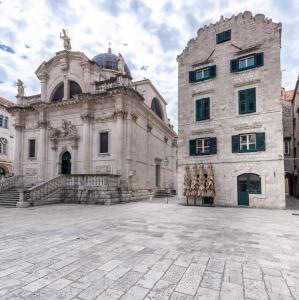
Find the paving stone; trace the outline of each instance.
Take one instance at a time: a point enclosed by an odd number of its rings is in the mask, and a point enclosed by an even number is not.
[[[215,273],[207,271],[205,272],[204,273],[203,278],[200,285],[203,287],[210,289],[216,290],[220,290],[222,279],[222,274],[218,273]]]
[[[101,279],[96,282],[95,282],[88,287],[79,294],[79,298],[81,298],[85,300],[92,300],[96,298],[97,297],[109,287],[113,284],[113,281],[107,278],[101,278]]]
[[[122,277],[116,281],[114,283],[111,287],[111,288],[125,292],[139,280],[142,275],[142,273],[137,272],[129,271]]]
[[[155,271],[161,272],[165,272],[173,263],[173,260],[169,259],[162,259],[160,260],[156,263],[153,265],[151,269]]]
[[[176,292],[174,292],[171,296],[170,300],[193,300],[193,296],[180,293]]]
[[[248,298],[256,300],[267,300],[268,298],[265,288],[264,282],[262,281],[255,280],[249,279],[244,279],[244,285],[245,293],[245,297]]]
[[[139,286],[133,286],[133,287],[129,289],[125,295],[121,297],[121,300],[140,300],[144,299],[144,297],[148,294],[149,290]]]
[[[120,264],[122,263],[122,261],[116,260],[112,260],[110,261],[98,268],[99,270],[103,270],[108,272],[112,270]]]
[[[264,279],[267,290],[269,295],[271,294],[278,295],[282,295],[286,297],[291,297],[289,289],[284,280],[282,277],[266,276],[265,275]]]
[[[193,263],[192,263],[186,271],[182,278],[175,289],[176,291],[184,294],[195,295],[195,294],[200,282],[205,269],[205,265],[201,265]]]
[[[60,290],[64,288],[71,283],[73,282],[67,279],[61,278],[62,279],[57,279],[59,280],[52,282],[49,286],[48,284],[48,288],[54,289],[56,290]]]
[[[167,271],[162,278],[164,280],[168,281],[172,283],[176,283],[180,280],[187,269],[187,268],[182,266],[176,265],[172,265]]]
[[[26,290],[32,292],[34,292],[48,285],[53,281],[48,279],[42,278],[39,279],[23,287]]]
[[[151,270],[142,276],[142,278],[137,282],[137,286],[138,285],[147,289],[151,289],[160,278],[162,277],[163,273],[164,272],[159,272],[152,270]]]
[[[225,259],[210,258],[210,259],[207,266],[207,270],[212,272],[223,273],[225,263]]]
[[[194,300],[218,300],[219,298],[219,291],[216,291],[211,289],[200,287],[199,287],[197,291],[197,293],[194,298]]]
[[[162,279],[157,282],[157,283],[151,291],[146,297],[145,300],[168,300],[175,288],[175,284]]]
[[[228,282],[223,282],[221,287],[220,296],[220,300],[239,300],[244,298],[243,291],[243,287],[237,284],[232,283]]]
[[[123,294],[123,292],[116,290],[108,288],[108,289],[104,291],[101,295],[96,298],[96,300],[115,300],[120,299],[120,298]]]
[[[249,266],[243,265],[243,278],[250,279],[258,280],[262,280],[262,273],[260,268],[254,268]]]
[[[106,277],[110,279],[115,280],[119,279],[121,277],[129,271],[130,271],[131,268],[129,267],[125,267],[121,265],[119,265],[111,271],[105,275]]]

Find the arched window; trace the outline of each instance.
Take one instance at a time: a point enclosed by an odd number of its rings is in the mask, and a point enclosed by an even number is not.
[[[54,95],[53,93],[52,101],[54,102],[61,101],[64,97],[64,86],[63,82],[61,83],[57,86]]]
[[[80,86],[77,82],[73,81],[69,81],[69,97],[72,98],[73,98],[74,95],[82,94],[82,90]]]
[[[163,115],[161,106],[158,99],[157,98],[153,98],[152,101],[151,105],[151,109],[157,116],[163,120]]]

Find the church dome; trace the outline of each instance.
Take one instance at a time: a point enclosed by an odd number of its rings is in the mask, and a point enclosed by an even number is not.
[[[111,48],[108,48],[108,52],[99,54],[94,57],[93,56],[92,62],[93,60],[96,64],[105,69],[109,69],[117,71],[118,70],[117,67],[118,56],[114,54],[111,52]],[[132,78],[130,70],[126,63],[125,64],[124,69],[126,73],[126,75]]]

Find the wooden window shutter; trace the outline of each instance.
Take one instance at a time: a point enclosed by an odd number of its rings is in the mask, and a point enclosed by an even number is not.
[[[228,31],[224,31],[223,34],[223,40],[226,41],[227,41],[231,39],[231,30],[226,30]]]
[[[190,156],[195,156],[196,154],[196,140],[194,139],[195,140],[190,140],[189,143],[189,152]]]
[[[258,67],[263,66],[264,64],[264,57],[263,53],[259,53],[255,54],[255,66]]]
[[[189,71],[189,83],[195,82],[195,71]]]
[[[216,154],[217,152],[217,138],[215,137],[211,137],[213,138],[209,138],[209,153],[212,154]]]
[[[232,74],[233,72],[237,72],[239,71],[238,66],[238,59],[234,59],[230,61],[230,66]]]
[[[259,151],[265,151],[265,134],[264,132],[262,133],[256,133],[256,149]]]
[[[203,110],[203,101],[201,100],[196,100],[196,121],[198,121],[202,120]]]
[[[216,77],[216,65],[212,65],[214,66],[210,66],[209,69],[209,77],[212,78]]]
[[[246,90],[242,90],[240,91],[239,92],[239,113],[242,114],[247,112],[247,95]]]
[[[210,98],[206,98],[204,99],[203,100],[203,115],[202,113],[203,119],[209,119],[210,117]]]
[[[235,135],[233,136],[232,137],[232,153],[236,153],[240,152],[240,137],[239,135]]]
[[[223,32],[219,33],[216,35],[216,42],[217,44],[222,43],[223,39]]]
[[[248,112],[255,112],[256,110],[256,89],[254,88],[252,88],[247,90],[247,102]]]

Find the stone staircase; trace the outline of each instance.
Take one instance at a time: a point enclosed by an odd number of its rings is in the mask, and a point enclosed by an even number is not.
[[[0,207],[16,207],[16,205],[20,198],[20,192],[15,188],[11,188],[6,190],[5,190],[0,193]]]

